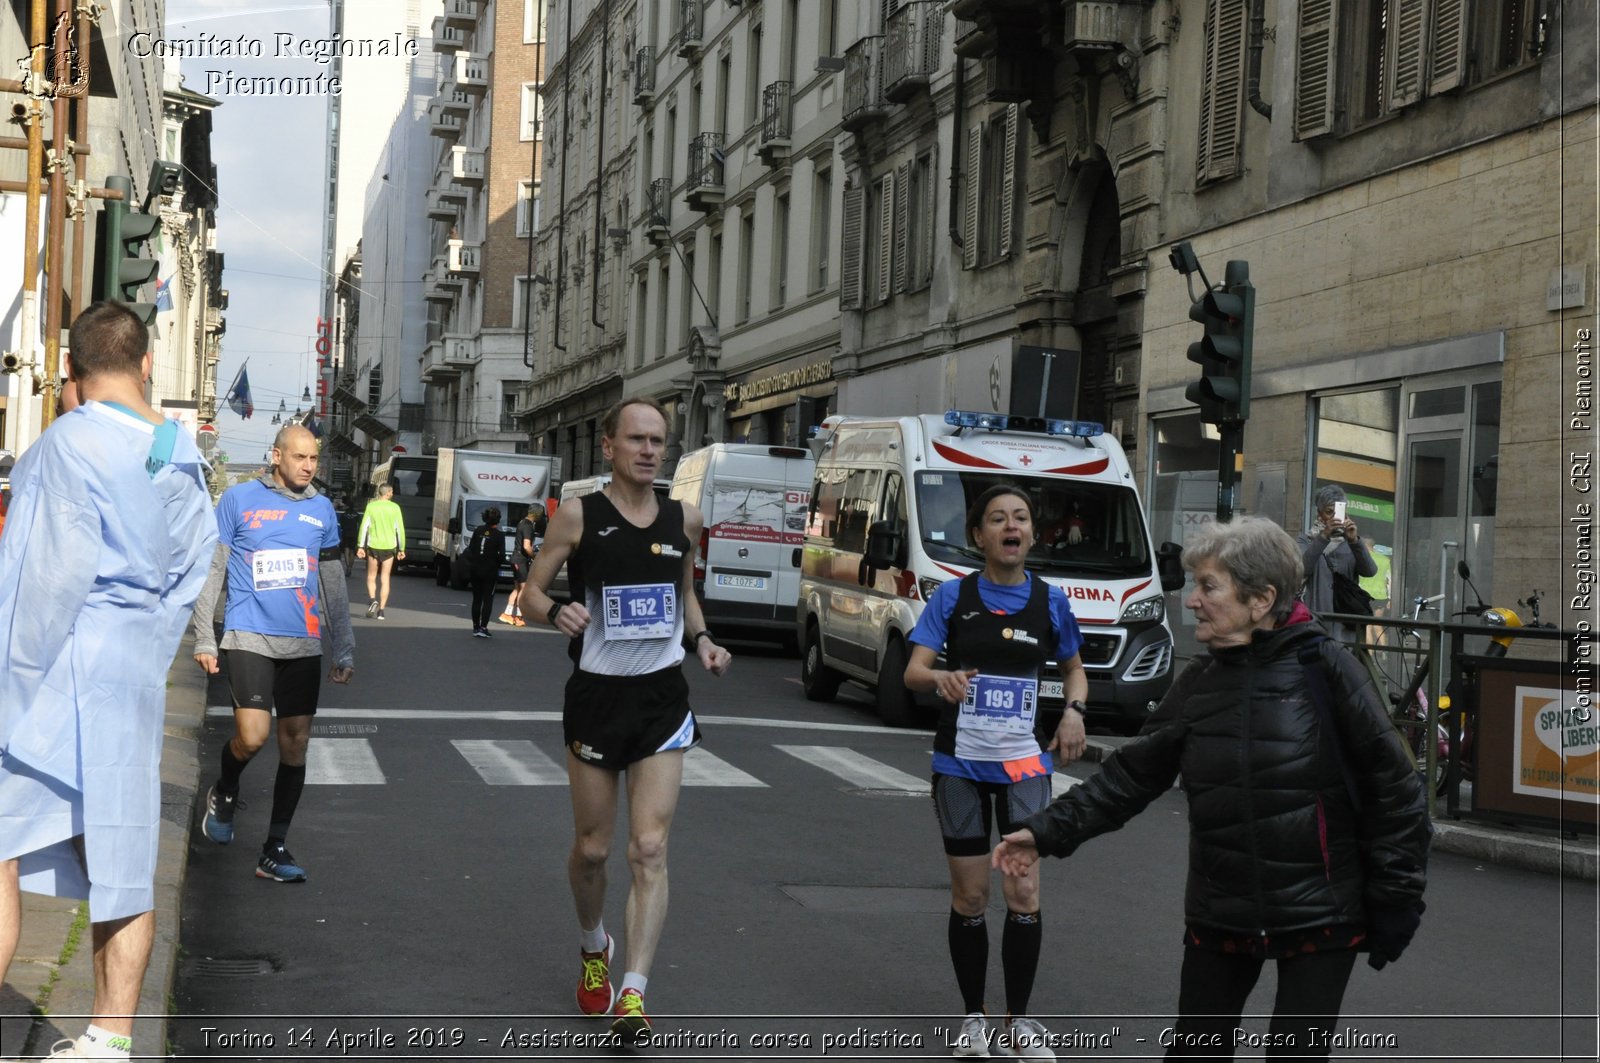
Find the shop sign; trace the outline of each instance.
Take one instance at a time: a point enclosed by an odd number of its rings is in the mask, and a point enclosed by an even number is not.
[[[832,376],[832,361],[830,359],[812,363],[787,371],[760,378],[726,384],[725,398],[730,404],[748,402],[830,380]]]

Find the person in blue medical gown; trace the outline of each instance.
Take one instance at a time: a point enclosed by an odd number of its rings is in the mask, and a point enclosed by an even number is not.
[[[86,309],[71,326],[71,377],[84,404],[61,417],[18,459],[6,535],[0,542],[0,973],[8,966],[20,936],[20,890],[88,900],[94,955],[96,1011],[84,1036],[59,1044],[52,1058],[126,1059],[131,1046],[132,1022],[154,934],[153,887],[159,837],[160,767],[167,674],[218,538],[201,455],[186,430],[145,403],[143,382],[151,369],[147,330],[139,318],[121,303],[99,302]]]

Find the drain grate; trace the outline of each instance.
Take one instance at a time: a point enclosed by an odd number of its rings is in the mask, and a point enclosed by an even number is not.
[[[191,965],[191,971],[195,976],[213,978],[231,978],[260,976],[275,973],[276,967],[269,959],[257,957],[245,958],[216,958],[208,957],[194,960]]]

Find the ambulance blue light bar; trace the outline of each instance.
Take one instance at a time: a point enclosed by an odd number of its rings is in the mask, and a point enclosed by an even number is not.
[[[950,410],[945,413],[945,422],[950,425],[963,428],[977,428],[992,431],[1022,431],[1081,438],[1090,438],[1104,433],[1103,425],[1096,422],[1055,419],[974,411]]]

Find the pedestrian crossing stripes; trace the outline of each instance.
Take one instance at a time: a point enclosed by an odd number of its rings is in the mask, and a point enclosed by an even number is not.
[[[549,752],[527,739],[470,740],[457,738],[448,743],[483,783],[492,786],[566,786],[567,775],[561,751]],[[775,745],[775,749],[857,789],[877,793],[928,794],[930,778],[909,773],[850,748],[815,745]],[[318,736],[307,746],[307,784],[321,786],[355,786],[386,785],[389,781],[370,738],[331,738]],[[699,746],[684,753],[683,782],[684,787],[769,788],[767,782]],[[1054,794],[1059,795],[1081,780],[1058,774],[1052,779]]]

